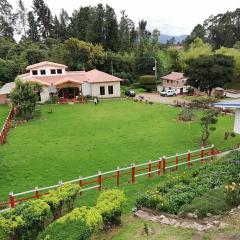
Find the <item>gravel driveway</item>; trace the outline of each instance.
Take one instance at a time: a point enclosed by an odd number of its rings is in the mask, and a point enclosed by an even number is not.
[[[183,96],[167,97],[163,97],[159,95],[161,94],[153,93],[140,93],[142,94],[137,94],[135,98],[139,99],[138,98],[139,96],[143,96],[144,98],[144,100],[153,101],[151,102],[156,102],[169,105],[175,105],[175,103],[177,100],[183,102],[188,102],[181,97]]]

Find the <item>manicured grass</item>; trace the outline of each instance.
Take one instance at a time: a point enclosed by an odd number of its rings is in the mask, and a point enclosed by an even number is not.
[[[10,109],[9,108],[8,106],[4,105],[0,105],[0,132],[1,130],[1,129],[3,125],[3,124],[5,121]]]
[[[199,138],[201,131],[198,121],[190,123],[181,123],[177,122],[177,116],[181,109],[158,104],[151,105],[123,100],[121,101],[103,101],[98,107],[90,103],[79,105],[59,105],[53,106],[53,114],[48,113],[50,106],[42,106],[42,116],[40,120],[34,120],[11,129],[8,139],[8,143],[0,147],[0,200],[7,199],[8,192],[12,191],[17,192],[32,189],[36,186],[42,187],[55,184],[60,180],[67,181],[83,176],[95,174],[99,170],[103,171],[126,166],[133,162],[139,163],[157,159],[161,156],[173,154],[177,152],[184,152],[189,149],[199,148]],[[218,148],[229,147],[239,142],[240,136],[224,141],[224,131],[233,129],[234,116],[225,116],[219,118],[216,131],[211,134],[210,143],[215,143]],[[129,187],[123,186],[130,203],[128,209],[133,205],[135,198],[135,193],[141,189],[147,188],[149,184],[156,183],[159,179],[148,180],[138,179],[139,184],[133,185],[128,183]],[[86,193],[81,203],[94,204],[96,197],[95,190],[91,193]]]

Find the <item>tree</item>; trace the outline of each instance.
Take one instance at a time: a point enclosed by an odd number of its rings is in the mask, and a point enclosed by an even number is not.
[[[205,41],[206,30],[205,29],[203,26],[204,25],[202,25],[200,24],[196,25],[189,36],[188,35],[184,42],[187,46],[187,47],[197,38],[199,38],[203,40],[201,41]]]
[[[200,120],[200,124],[202,129],[201,141],[203,145],[206,145],[207,143],[207,141],[210,135],[210,131],[214,131],[216,128],[212,125],[215,125],[216,124],[218,120],[217,118],[219,114],[219,111],[217,110],[206,110]]]
[[[125,12],[125,10],[121,11],[121,15],[122,13],[121,19],[119,25],[120,46],[120,50],[123,52],[132,50],[137,38],[137,31],[136,33],[134,22],[130,19],[128,17]]]
[[[28,12],[28,19],[27,17],[29,28],[27,32],[27,36],[33,41],[35,42],[40,40],[40,38],[38,28],[39,27],[37,21],[36,21],[32,11]]]
[[[218,87],[223,87],[224,84],[231,81],[234,71],[234,59],[231,57],[218,54],[211,56],[201,56],[195,59],[189,59],[187,67],[184,74],[188,77],[187,84],[200,89],[202,91],[207,91],[210,96],[213,88]]]
[[[203,25],[206,31],[207,35],[207,40],[216,48],[218,48],[222,46],[232,48],[236,41],[240,40],[240,23],[239,25],[240,17],[240,8],[237,8],[234,12],[229,11],[223,14],[219,14],[215,16],[211,16],[207,19],[205,20]]]
[[[0,81],[3,83],[11,82],[15,79],[19,72],[19,68],[18,67],[17,62],[10,60],[5,60],[0,58]]]
[[[103,5],[102,4],[98,4],[97,7],[94,8],[91,15],[91,19],[89,25],[88,24],[89,29],[88,29],[86,38],[87,40],[88,41],[92,43],[99,43],[102,45],[104,45],[105,37],[105,9]]]
[[[9,1],[5,0],[0,0],[0,37],[6,37],[12,39],[13,39],[14,31],[14,26],[17,16],[17,15],[12,12],[12,5],[7,2]]]
[[[73,13],[71,19],[70,17],[70,22],[69,29],[71,37],[77,38],[82,40],[85,41],[87,40],[88,31],[92,31],[90,29],[90,23],[93,10],[93,8],[89,6],[90,7],[82,7],[78,10],[75,10]]]
[[[22,0],[18,0],[18,8],[17,12],[18,18],[18,33],[21,35],[22,34],[26,36],[27,32],[27,9],[26,9]]]
[[[108,50],[117,51],[119,50],[119,37],[118,26],[117,17],[113,8],[112,8],[108,5],[106,5],[105,18],[105,35],[104,48]]]
[[[42,38],[47,38],[51,36],[52,35],[53,27],[53,20],[51,12],[47,5],[44,2],[44,0],[33,0],[33,5],[34,13],[35,13],[37,17],[37,21],[39,24],[39,31]]]
[[[23,82],[20,80],[16,80],[16,85],[14,89],[10,95],[10,98],[12,102],[13,106],[17,108],[17,112],[20,117],[25,120],[28,120],[33,118],[34,117],[34,113],[37,103],[38,99],[38,95],[35,93],[41,91],[41,87],[39,84],[28,82]]]

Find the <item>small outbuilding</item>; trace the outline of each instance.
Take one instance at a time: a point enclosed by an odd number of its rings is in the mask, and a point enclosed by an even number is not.
[[[157,89],[159,92],[163,90],[164,89],[168,90],[169,89],[173,90],[178,94],[183,94],[187,92],[187,88],[190,87],[186,85],[187,80],[188,78],[184,76],[184,73],[178,72],[171,72],[171,73],[165,76],[161,77],[162,81],[162,85],[158,85],[157,88]]]
[[[11,92],[15,87],[15,82],[9,82],[11,83],[7,83],[3,85],[0,89],[0,104],[5,104],[9,103],[9,95]]]

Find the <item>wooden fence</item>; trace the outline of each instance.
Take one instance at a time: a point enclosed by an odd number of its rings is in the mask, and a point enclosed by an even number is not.
[[[11,122],[14,116],[15,112],[14,108],[11,108],[11,109],[6,119],[2,129],[0,133],[0,145],[4,144],[5,143],[6,143],[8,133],[11,126]]]
[[[126,182],[134,184],[136,183],[136,179],[145,176],[149,178],[156,176],[165,175],[167,172],[178,171],[179,167],[187,167],[187,169],[193,166],[197,162],[204,163],[209,160],[211,161],[214,160],[215,156],[221,152],[214,149],[214,145],[207,147],[203,147],[199,149],[179,154],[178,153],[172,156],[166,157],[165,155],[157,160],[147,162],[139,164],[132,163],[130,166],[123,168],[118,167],[114,170],[106,172],[97,171],[99,172],[97,174],[85,177],[80,177],[76,179],[70,181],[64,182],[60,181],[55,185],[41,188],[35,187],[37,188],[31,190],[19,193],[9,192],[9,201],[7,202],[0,203],[0,208],[7,208],[1,211],[6,211],[10,208],[14,208],[16,204],[25,201],[32,199],[37,199],[44,195],[48,195],[48,190],[57,188],[58,187],[65,183],[73,183],[81,185],[80,196],[82,196],[86,190],[87,191],[94,189],[101,191],[106,185],[108,181],[112,180],[113,182],[111,186],[114,185],[118,187]]]

